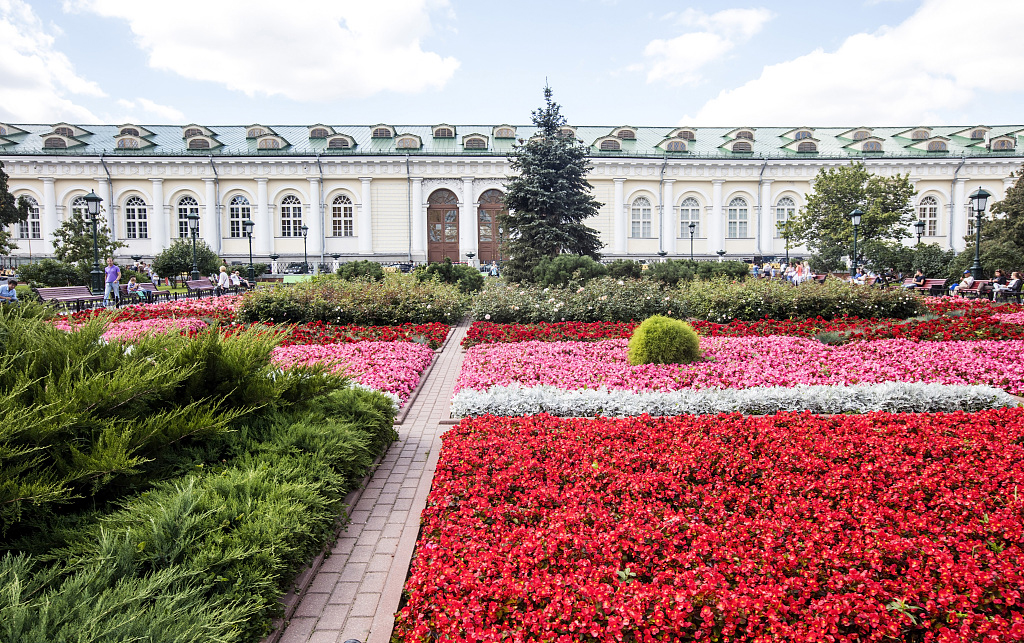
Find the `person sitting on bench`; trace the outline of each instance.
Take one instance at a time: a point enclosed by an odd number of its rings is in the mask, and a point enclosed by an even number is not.
[[[975,282],[973,275],[970,270],[965,270],[963,280],[957,284],[953,285],[950,289],[950,295],[953,296],[957,295],[962,290],[971,288]]]
[[[0,303],[17,303],[19,302],[16,289],[18,282],[14,279],[9,279],[5,286],[0,287]]]

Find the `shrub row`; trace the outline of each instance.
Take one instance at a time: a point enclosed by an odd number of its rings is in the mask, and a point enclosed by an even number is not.
[[[750,273],[750,266],[740,261],[716,262],[698,262],[686,260],[668,260],[647,264],[621,258],[608,264],[602,264],[587,256],[569,255],[560,255],[556,257],[545,257],[533,268],[532,283],[541,287],[564,286],[571,284],[580,285],[596,278],[608,276],[617,279],[646,278],[668,285],[675,285],[680,282],[691,281],[696,278],[711,279],[722,277],[742,280]]]

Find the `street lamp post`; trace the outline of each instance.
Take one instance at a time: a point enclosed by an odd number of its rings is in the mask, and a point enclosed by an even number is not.
[[[853,250],[851,272],[851,276],[856,275],[857,265],[857,238],[858,228],[861,222],[861,219],[864,213],[858,208],[851,212],[849,216],[853,227]]]
[[[982,277],[982,268],[980,260],[980,244],[982,217],[986,209],[987,199],[992,195],[983,188],[980,188],[969,196],[976,219],[975,231],[976,241],[974,263],[971,270],[975,280],[980,280]]]
[[[307,225],[302,225],[300,228],[302,235],[304,243],[304,253],[303,272],[308,275],[309,272],[308,260],[307,251],[307,238],[309,229]]]
[[[784,239],[786,255],[786,265],[789,266],[790,264],[789,244],[788,239],[788,233],[786,229],[786,222],[777,222],[776,225],[779,231],[780,237]]]
[[[919,220],[913,224],[915,228],[917,236],[917,245],[920,245],[923,234],[925,227],[925,221]]]
[[[191,280],[195,281],[200,278],[200,274],[198,270],[197,259],[197,251],[196,246],[199,230],[200,217],[198,213],[192,212],[187,215],[188,224],[190,235],[192,239],[193,259],[191,275]]]
[[[696,226],[696,223],[691,221],[688,225],[690,237],[690,261],[693,262],[694,260],[694,238]]]
[[[83,198],[86,202],[87,210],[88,215],[91,221],[94,245],[94,264],[93,268],[90,272],[90,284],[93,295],[102,295],[104,288],[103,283],[104,281],[103,272],[100,267],[98,253],[98,246],[97,233],[98,219],[101,207],[102,198],[95,194],[93,190]]]
[[[246,219],[242,223],[245,235],[248,237],[249,245],[249,255],[248,280],[251,284],[255,282],[255,275],[253,263],[252,248],[252,239],[254,226],[254,222],[250,219]]]

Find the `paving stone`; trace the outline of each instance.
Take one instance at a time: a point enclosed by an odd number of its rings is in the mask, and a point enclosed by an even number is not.
[[[387,576],[387,572],[369,572],[364,575],[362,583],[360,584],[359,593],[378,593],[383,590]]]
[[[341,641],[353,638],[364,642],[367,640],[373,619],[372,617],[349,617],[339,639]]]
[[[340,631],[344,626],[350,611],[350,605],[337,605],[329,603],[325,609],[322,615],[316,624],[316,630],[336,630]]]
[[[328,603],[329,593],[312,592],[308,592],[303,595],[299,604],[295,612],[295,616],[302,617],[306,616],[319,617]]]
[[[374,616],[380,597],[380,593],[359,593],[356,597],[350,612],[352,617],[367,616],[371,617]]]
[[[325,572],[321,569],[320,573],[318,573],[309,587],[308,591],[313,592],[323,592],[327,593],[331,592],[338,581],[341,573]]]
[[[336,585],[329,598],[329,605],[333,605],[337,604],[344,605],[349,605],[353,602],[358,590],[361,580],[353,582],[340,582]]]
[[[292,618],[288,623],[279,642],[280,643],[305,643],[314,629],[317,619],[312,617],[306,617],[304,618]]]
[[[346,565],[339,578],[339,582],[358,582],[362,580],[362,578],[366,571],[366,563],[351,563]]]
[[[348,558],[349,561],[359,563],[364,563],[369,561],[372,556],[374,545],[358,545],[353,548],[351,553]]]
[[[394,556],[387,554],[375,554],[367,564],[367,572],[388,572],[394,560]]]
[[[318,621],[317,628],[309,639],[307,643],[338,643],[341,632],[340,630],[333,630],[321,629],[321,625]]]

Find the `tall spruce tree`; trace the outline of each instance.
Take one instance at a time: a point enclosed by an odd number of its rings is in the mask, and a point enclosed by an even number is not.
[[[73,208],[68,219],[63,222],[54,232],[54,255],[59,261],[75,265],[85,273],[94,265],[94,245],[92,227],[85,214],[79,209]],[[109,227],[103,222],[97,229],[96,242],[100,266],[105,265],[106,258],[112,256],[117,249],[127,247],[125,243],[112,239]]]
[[[8,255],[11,249],[19,247],[10,240],[12,236],[7,230],[10,225],[27,220],[29,213],[29,203],[23,198],[17,199],[8,191],[8,176],[3,169],[3,163],[0,161],[0,255]]]
[[[568,123],[560,113],[560,106],[552,100],[552,89],[546,85],[544,91],[545,105],[532,113],[532,121],[540,130],[528,142],[515,147],[510,159],[511,168],[520,174],[508,180],[505,201],[509,213],[503,217],[503,225],[508,232],[507,253],[510,258],[503,271],[513,281],[531,280],[533,267],[543,258],[566,254],[589,256],[597,260],[602,244],[596,231],[584,224],[585,220],[596,215],[601,204],[590,195],[592,187],[585,178],[591,167],[587,157],[588,148],[573,137],[560,137],[560,130]]]

